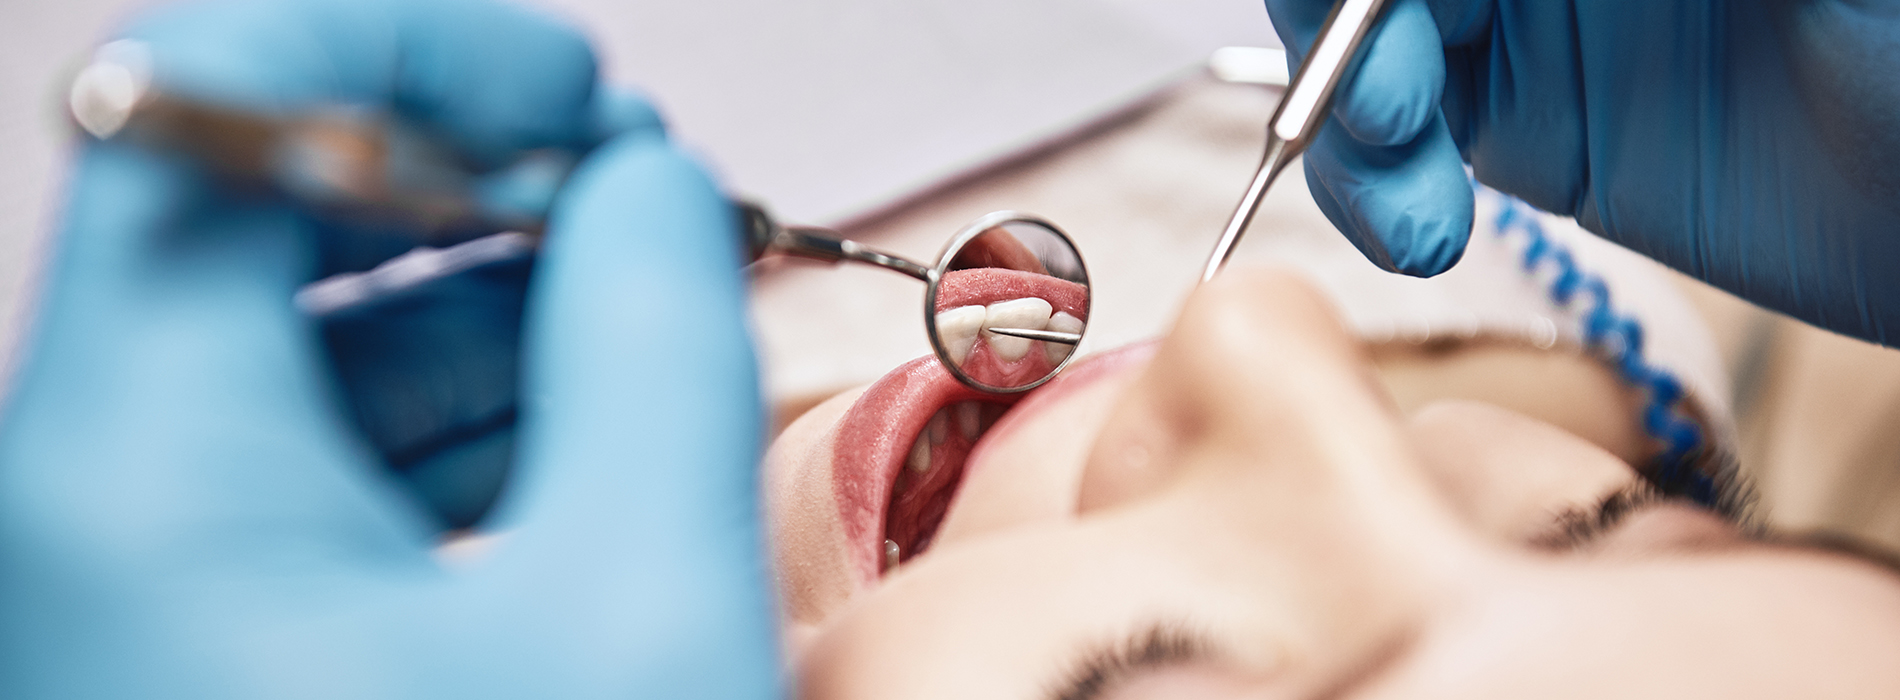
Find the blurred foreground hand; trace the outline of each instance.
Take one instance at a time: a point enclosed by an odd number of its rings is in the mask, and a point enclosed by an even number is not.
[[[359,269],[400,251],[366,232],[315,219],[287,201],[227,188],[181,158],[103,142],[79,150],[52,269],[0,421],[0,698],[770,697],[780,686],[753,482],[761,415],[729,205],[704,173],[670,146],[650,108],[602,104],[591,51],[575,32],[519,8],[474,1],[267,0],[170,7],[136,22],[125,35],[151,47],[163,89],[218,104],[273,113],[340,104],[386,109],[444,136],[473,163],[495,163],[523,150],[556,147],[587,154],[555,205],[546,243],[532,273],[498,276],[458,300],[422,298],[402,311],[417,335],[388,343],[354,336],[372,328],[322,329],[292,306],[299,286],[337,270]],[[388,469],[389,445],[358,427],[368,418],[410,421],[404,439],[439,445],[436,487],[482,493],[456,517]],[[487,511],[495,474],[454,466],[469,453],[486,469],[513,454],[507,487],[484,523],[509,534],[479,560],[446,566],[433,552],[440,532]]]

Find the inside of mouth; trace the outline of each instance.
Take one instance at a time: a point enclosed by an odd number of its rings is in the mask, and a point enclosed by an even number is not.
[[[1006,402],[971,399],[951,403],[941,408],[929,419],[913,441],[893,486],[885,520],[886,568],[910,560],[930,547],[961,482],[966,461],[973,447],[981,437],[1010,408]]]

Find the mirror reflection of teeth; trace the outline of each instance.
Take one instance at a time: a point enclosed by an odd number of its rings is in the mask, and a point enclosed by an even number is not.
[[[979,305],[970,305],[951,309],[938,313],[935,320],[939,336],[944,344],[952,363],[961,366],[972,350],[979,331],[987,315],[986,307]]]
[[[987,313],[983,324],[985,329],[994,327],[1045,330],[1054,310],[1048,301],[1033,296],[990,304],[987,308]],[[986,333],[983,337],[1003,361],[1012,363],[1023,359],[1031,348],[1032,340],[1023,338]]]
[[[1015,362],[1024,358],[1034,343],[1039,341],[987,332],[991,328],[1045,330],[1080,334],[1086,325],[1081,319],[1065,312],[1056,312],[1050,302],[1035,296],[996,302],[987,306],[975,305],[957,307],[938,313],[935,320],[939,336],[953,363],[961,366],[968,357],[978,337],[982,337],[1003,362]],[[1073,346],[1058,343],[1043,343],[1045,356],[1053,363],[1059,363],[1073,351]]]
[[[1057,312],[1049,319],[1045,330],[1078,334],[1082,333],[1085,324],[1078,318],[1065,312]],[[1075,346],[1052,342],[1044,342],[1043,350],[1051,365],[1058,365],[1074,351]]]
[[[1065,331],[1069,333],[1081,333],[1082,321],[1064,312],[1057,313],[1053,305],[1036,297],[1024,297],[983,306],[975,303],[937,313],[937,335],[950,355],[950,361],[961,366],[977,343],[978,335],[990,343],[990,350],[996,350],[997,361],[1017,361],[1028,356],[1033,340],[986,333],[992,327],[1038,331]],[[1047,355],[1055,361],[1068,357],[1069,348],[1057,342],[1045,342]],[[1051,318],[1051,313],[1061,319]]]

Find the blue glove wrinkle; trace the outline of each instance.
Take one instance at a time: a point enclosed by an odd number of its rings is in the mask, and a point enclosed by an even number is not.
[[[1490,30],[1497,8],[1497,0],[1425,0],[1445,46],[1457,46],[1477,41]]]
[[[1455,160],[1416,157],[1419,151],[1450,153],[1454,148],[1443,122],[1438,120],[1412,143],[1389,148],[1360,143],[1329,122],[1305,157],[1311,189],[1322,208],[1354,245],[1383,269],[1427,278],[1450,268],[1461,256],[1475,216],[1473,195],[1462,168]],[[1325,198],[1340,206],[1331,212]],[[1375,191],[1368,177],[1379,185]]]
[[[1815,124],[1817,133],[1846,180],[1872,202],[1882,204],[1894,216],[1900,219],[1900,80],[1895,80],[1890,69],[1900,63],[1900,6],[1892,3],[1807,3],[1788,9],[1790,15],[1775,23],[1786,43],[1796,49],[1790,55],[1791,84]]]
[[[1539,209],[1567,216],[1576,215],[1593,196],[1589,183],[1593,175],[1586,153],[1591,144],[1585,132],[1586,111],[1583,74],[1574,62],[1581,49],[1572,29],[1574,9],[1567,3],[1510,3],[1499,3],[1494,14],[1496,24],[1487,36],[1470,46],[1453,48],[1448,62],[1458,64],[1466,77],[1447,81],[1446,113],[1454,134],[1465,135],[1460,145],[1479,180],[1494,185]],[[1454,85],[1466,92],[1450,92]]]

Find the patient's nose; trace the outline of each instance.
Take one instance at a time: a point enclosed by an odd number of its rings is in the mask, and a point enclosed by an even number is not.
[[[1293,273],[1232,271],[1194,292],[1152,362],[1116,407],[1091,452],[1078,503],[1084,514],[1160,498],[1182,501],[1271,553],[1301,559],[1293,563],[1310,572],[1332,571],[1341,586],[1364,576],[1458,577],[1453,563],[1472,553],[1473,539],[1421,469],[1396,410],[1379,387],[1364,348],[1343,327],[1327,299]]]

